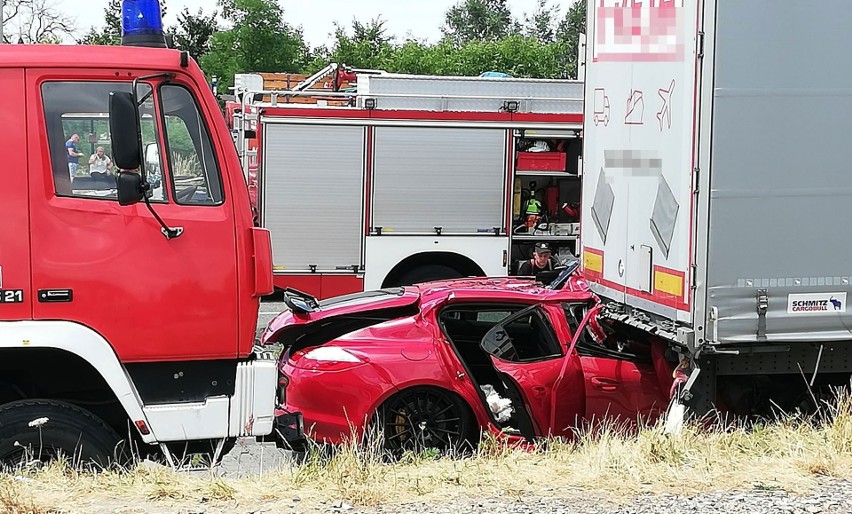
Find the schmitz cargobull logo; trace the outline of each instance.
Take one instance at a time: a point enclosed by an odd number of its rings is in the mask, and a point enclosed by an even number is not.
[[[787,312],[790,314],[837,314],[846,312],[846,293],[821,293],[799,294],[792,294],[788,295],[788,307]]]

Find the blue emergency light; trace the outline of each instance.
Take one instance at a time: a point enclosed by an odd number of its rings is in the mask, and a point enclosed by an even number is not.
[[[165,40],[160,6],[158,0],[122,0],[122,45],[127,46],[156,47],[164,48],[167,46]]]

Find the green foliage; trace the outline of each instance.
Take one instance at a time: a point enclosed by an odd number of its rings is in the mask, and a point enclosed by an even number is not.
[[[353,20],[351,36],[347,33],[346,29],[338,24],[335,24],[335,39],[331,49],[323,48],[318,49],[312,56],[310,70],[321,69],[330,62],[344,63],[357,68],[380,68],[393,59],[393,55],[396,49],[392,43],[392,39],[386,34],[385,21],[379,17],[365,24],[355,19]]]
[[[168,140],[169,147],[173,155],[178,154],[184,156],[195,155],[196,151],[191,137],[183,119],[176,116],[166,116],[166,136]]]
[[[459,28],[446,36],[442,41],[432,45],[410,39],[398,45],[385,35],[384,21],[378,18],[365,25],[354,19],[351,32],[337,25],[332,49],[320,48],[314,53],[306,72],[313,72],[332,62],[342,63],[358,68],[377,68],[396,73],[475,76],[487,71],[501,71],[517,77],[560,78],[576,77],[577,45],[579,35],[585,31],[585,2],[578,1],[569,8],[562,20],[558,18],[559,5],[549,5],[548,0],[540,0],[536,12],[526,17],[523,31],[516,30],[519,24],[512,19],[504,1],[466,0],[447,11],[447,25]],[[501,20],[502,32],[497,31],[497,23],[493,20]],[[479,28],[464,26],[464,23],[480,24]]]
[[[549,6],[549,0],[538,0],[537,8],[532,15],[525,15],[523,30],[524,35],[535,38],[542,43],[553,43],[556,39],[558,19],[558,6]]]
[[[234,73],[257,72],[299,72],[307,65],[308,49],[300,30],[295,29],[283,20],[283,12],[276,0],[218,0],[223,15],[231,24],[231,29],[214,33],[210,40],[210,49],[201,59],[202,66],[209,75],[218,75],[222,89],[232,84]]]
[[[562,78],[566,76],[562,64],[562,45],[545,44],[532,37],[514,35],[494,41],[473,41],[458,47],[447,41],[432,45],[414,41],[408,41],[401,45],[387,45],[377,53],[350,51],[354,49],[364,50],[363,46],[337,45],[328,58],[320,56],[313,64],[312,72],[329,62],[340,62],[356,67],[378,68],[395,73],[438,75],[476,76],[487,71],[501,71],[517,77]]]
[[[104,26],[100,29],[90,28],[89,32],[81,38],[77,40],[78,44],[93,45],[110,45],[117,46],[121,44],[121,0],[109,0],[108,6],[104,8]],[[160,4],[161,16],[165,17],[167,10],[165,0],[160,0]]]
[[[217,11],[213,11],[209,16],[204,14],[200,8],[195,16],[189,12],[188,8],[184,8],[178,15],[178,23],[176,27],[171,27],[168,31],[172,36],[176,48],[187,51],[193,59],[197,61],[210,50],[210,38],[218,31]]]
[[[450,8],[445,15],[445,24],[442,28],[445,38],[458,46],[475,41],[495,41],[517,33],[519,29],[519,24],[513,17],[507,4],[507,0],[463,0],[462,2]]]
[[[104,10],[104,25],[99,31],[92,27],[89,32],[82,39],[78,40],[78,44],[97,45],[120,45],[121,41],[121,0],[109,0],[108,6]]]
[[[312,73],[333,62],[360,68],[382,69],[398,73],[475,76],[487,71],[501,71],[519,77],[560,78],[576,77],[578,37],[585,32],[586,1],[574,0],[560,19],[560,6],[550,0],[539,0],[535,12],[526,14],[521,22],[512,16],[506,0],[461,0],[446,12],[443,40],[432,44],[412,38],[398,43],[388,33],[385,20],[380,17],[364,22],[354,18],[350,26],[335,25],[334,38],[329,47],[308,48],[300,31],[286,22],[279,0],[218,0],[218,5],[229,29],[219,30],[216,10],[209,14],[200,9],[194,15],[184,8],[178,16],[177,24],[168,29],[177,47],[188,51],[201,65],[208,76],[218,75],[220,90],[226,91],[236,73],[269,72]],[[104,27],[98,31],[93,29],[79,41],[88,44],[120,44],[120,0],[110,0],[104,12]]]
[[[586,18],[587,10],[585,1],[577,0],[567,11],[565,15],[558,25],[556,32],[556,40],[555,44],[559,47],[560,60],[559,65],[565,70],[566,76],[573,77],[577,77],[577,66],[579,35],[586,33]]]

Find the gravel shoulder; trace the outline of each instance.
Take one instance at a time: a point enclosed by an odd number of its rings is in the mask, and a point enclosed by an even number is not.
[[[643,495],[632,498],[617,498],[579,490],[550,495],[533,495],[511,498],[456,498],[441,502],[393,504],[369,508],[354,507],[341,500],[330,498],[326,500],[308,499],[282,491],[266,500],[248,503],[210,503],[130,502],[114,499],[109,500],[101,499],[52,512],[72,513],[83,512],[103,512],[117,514],[227,514],[296,513],[409,514],[562,514],[576,513],[597,514],[683,514],[706,513],[793,514],[827,514],[852,512],[852,482],[822,478],[816,489],[802,496],[778,491],[759,491],[716,493],[696,495],[678,494]]]
[[[456,500],[444,505],[412,504],[353,510],[352,512],[375,514],[406,513],[431,514],[470,514],[475,513],[510,514],[544,513],[561,514],[575,513],[602,514],[679,514],[703,512],[768,514],[772,513],[807,514],[852,513],[852,482],[823,478],[816,490],[804,495],[797,495],[779,491],[726,492],[699,495],[677,494],[647,495],[630,498],[595,497],[594,493],[577,492],[566,498],[527,497],[518,499]]]

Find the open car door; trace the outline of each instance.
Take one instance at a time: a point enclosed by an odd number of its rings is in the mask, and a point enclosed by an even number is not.
[[[623,348],[615,349],[603,342],[606,337],[596,318],[588,317],[591,311],[596,317],[602,307],[599,306],[583,315],[583,321],[572,323],[586,329],[576,331],[574,344],[579,356],[585,380],[586,398],[586,408],[585,415],[588,422],[599,423],[605,419],[630,426],[639,420],[653,421],[668,407],[668,390],[672,381],[661,377],[670,377],[672,370],[665,362],[663,345],[657,344],[647,348],[641,346],[635,349],[628,343]],[[580,316],[572,316],[575,321]]]
[[[521,398],[536,428],[536,436],[565,435],[583,418],[585,407],[585,396],[582,369],[573,348],[573,341],[559,341],[547,312],[541,305],[535,305],[520,311],[504,319],[489,330],[481,341],[480,346],[491,358],[492,363],[509,389],[513,388],[519,391]]]

